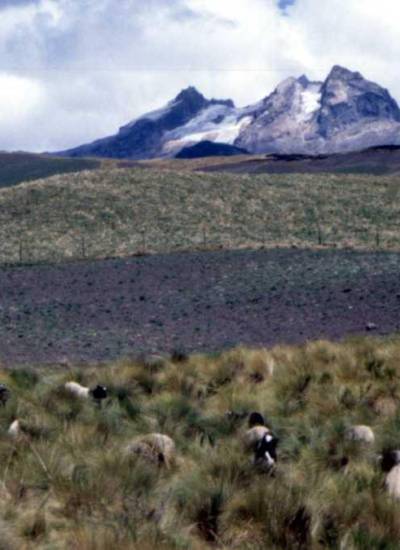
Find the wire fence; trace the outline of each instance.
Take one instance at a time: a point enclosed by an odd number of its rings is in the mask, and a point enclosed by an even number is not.
[[[81,233],[59,235],[53,239],[44,238],[40,240],[23,234],[0,247],[0,266],[48,264],[82,261],[120,257],[139,256],[161,253],[196,251],[229,250],[248,248],[256,249],[281,247],[304,248],[349,248],[375,251],[380,250],[400,251],[400,234],[387,236],[379,227],[366,229],[358,228],[351,232],[339,232],[333,227],[324,227],[319,221],[312,227],[305,227],[292,234],[276,230],[272,231],[267,225],[264,230],[255,234],[245,228],[236,227],[210,231],[204,226],[191,231],[182,229],[159,232],[148,228],[122,235],[116,232],[102,236],[97,234]]]

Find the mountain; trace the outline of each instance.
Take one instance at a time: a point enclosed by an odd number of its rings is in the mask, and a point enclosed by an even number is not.
[[[292,77],[285,80],[268,96],[258,103],[238,109],[231,100],[207,99],[192,86],[184,90],[163,108],[149,113],[120,128],[118,134],[58,154],[73,157],[91,156],[116,158],[145,159],[160,157],[174,157],[183,150],[206,141],[228,145],[256,154],[265,153],[314,155],[353,151],[375,146],[400,144],[400,109],[387,90],[366,79],[360,74],[335,65],[324,82],[311,81],[304,75],[297,79]]]
[[[105,138],[62,153],[67,156],[80,157],[94,156],[114,158],[145,159],[160,156],[173,156],[182,149],[184,145],[195,143],[202,140],[196,138],[192,139],[186,135],[210,127],[219,128],[219,124],[237,112],[232,100],[208,100],[193,87],[189,87],[179,93],[177,97],[161,109],[149,113],[120,128],[118,135]],[[226,132],[220,137],[227,138]],[[184,134],[188,139],[181,140]]]

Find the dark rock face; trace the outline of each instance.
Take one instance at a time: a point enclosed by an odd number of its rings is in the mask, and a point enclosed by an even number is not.
[[[219,154],[218,149],[222,143],[231,148],[226,150],[233,153],[235,147],[255,154],[263,153],[317,155],[355,151],[371,147],[400,144],[400,109],[387,90],[377,84],[367,80],[361,74],[335,65],[324,82],[312,82],[305,76],[285,80],[268,96],[258,103],[244,108],[236,108],[231,100],[208,100],[192,86],[183,90],[165,108],[149,113],[121,128],[117,135],[61,153],[61,155],[75,157],[90,156],[136,159],[176,156],[182,149],[190,148],[183,158]]]
[[[227,144],[211,142],[212,141],[203,141],[195,145],[184,148],[174,157],[180,159],[190,159],[217,156],[231,156],[249,154],[246,150]]]

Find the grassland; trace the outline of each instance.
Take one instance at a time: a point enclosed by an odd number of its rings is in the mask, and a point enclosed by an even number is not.
[[[0,379],[12,391],[12,399],[0,409],[1,549],[25,548],[99,550],[114,548],[151,549],[199,549],[208,548],[243,549],[334,548],[383,550],[397,548],[400,535],[400,504],[387,495],[377,454],[388,448],[399,448],[400,338],[348,340],[340,345],[321,340],[302,347],[276,347],[269,350],[234,349],[226,353],[154,360],[124,360],[98,368],[80,368],[65,364],[63,370],[54,369],[1,371]],[[226,412],[246,413],[259,409],[280,439],[278,465],[272,475],[255,469],[240,440],[247,423]],[[134,437],[153,432],[165,433],[173,438],[177,447],[176,460],[167,468],[124,453],[123,449]],[[68,397],[62,389],[65,381],[73,379],[90,386],[100,382],[109,386],[110,396],[102,406]],[[377,440],[371,448],[346,440],[344,434],[349,425],[362,423],[372,426]],[[16,440],[6,433],[13,418],[20,419],[24,433]]]
[[[106,169],[58,176],[0,191],[0,262],[52,261],[73,258],[94,258],[131,255],[136,253],[196,249],[228,249],[285,246],[310,247],[352,247],[360,249],[400,250],[400,235],[398,224],[400,209],[398,177],[315,175],[236,176],[227,174],[208,174],[149,169]]]

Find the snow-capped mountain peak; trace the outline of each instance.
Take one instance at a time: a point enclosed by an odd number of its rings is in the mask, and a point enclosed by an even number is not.
[[[304,74],[299,78],[290,77],[280,83],[272,93],[257,103],[243,108],[236,108],[232,100],[207,99],[193,86],[186,88],[162,108],[148,113],[134,120],[121,128],[117,135],[65,152],[66,156],[95,156],[137,159],[176,155],[183,149],[202,142],[224,144],[240,151],[246,150],[252,153],[293,153],[314,154],[340,152],[374,146],[400,143],[400,109],[387,90],[363,78],[361,74],[335,64],[324,82],[312,82]],[[227,150],[216,146],[215,150]],[[210,146],[203,149],[210,151]]]

